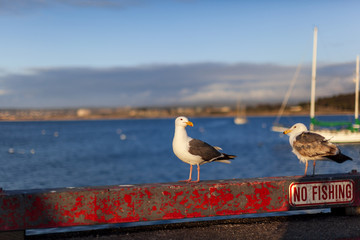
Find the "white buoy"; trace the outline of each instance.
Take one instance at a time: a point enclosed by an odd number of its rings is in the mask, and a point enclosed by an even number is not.
[[[125,134],[121,134],[120,137],[121,140],[126,140],[127,136]]]

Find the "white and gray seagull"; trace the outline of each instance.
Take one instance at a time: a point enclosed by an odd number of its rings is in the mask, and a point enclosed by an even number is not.
[[[340,149],[334,144],[330,142],[322,136],[316,133],[308,131],[306,126],[301,123],[297,123],[290,128],[284,131],[283,133],[288,135],[290,144],[292,147],[292,151],[298,158],[302,162],[306,164],[305,169],[305,174],[306,176],[308,165],[308,161],[313,159],[313,175],[315,175],[315,170],[316,160],[332,160],[338,163],[341,163],[347,160],[351,160],[353,159],[341,153]]]
[[[186,163],[190,164],[190,171],[189,178],[184,182],[191,182],[192,178],[192,166],[197,164],[197,169],[198,173],[197,180],[192,182],[199,182],[200,178],[200,165],[216,161],[217,162],[230,163],[229,159],[230,160],[237,156],[222,153],[218,151],[222,148],[212,146],[207,143],[197,139],[194,139],[188,136],[186,130],[186,126],[193,126],[193,123],[189,121],[185,116],[181,116],[176,118],[175,123],[175,131],[173,140],[172,145],[174,154],[181,160]]]

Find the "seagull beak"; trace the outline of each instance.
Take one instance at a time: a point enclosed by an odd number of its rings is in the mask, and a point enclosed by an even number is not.
[[[193,127],[193,123],[191,121],[187,121],[189,122],[186,122],[186,124],[192,127]]]
[[[287,134],[291,132],[293,130],[290,129],[288,129],[284,131],[283,134]]]

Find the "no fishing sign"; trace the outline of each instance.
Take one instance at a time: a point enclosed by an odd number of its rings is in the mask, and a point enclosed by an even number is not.
[[[327,204],[340,204],[351,203],[354,199],[354,182],[351,180],[335,180],[337,181],[301,182],[294,182],[290,184],[289,189],[289,201],[290,205],[299,207],[300,206],[307,206]]]

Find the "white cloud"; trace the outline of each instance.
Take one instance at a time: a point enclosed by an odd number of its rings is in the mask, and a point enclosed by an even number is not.
[[[239,96],[247,106],[263,102],[272,103],[282,101],[295,71],[296,67],[254,64],[238,64],[203,63],[199,64],[165,65],[130,67],[96,68],[59,68],[31,69],[31,74],[25,73],[17,74],[11,73],[0,75],[0,81],[3,90],[0,94],[0,107],[67,107],[90,106],[138,106],[171,105],[206,103],[222,103],[227,102],[233,104]],[[319,67],[317,90],[317,96],[327,96],[354,91],[354,84],[352,78],[354,67],[353,63]],[[289,101],[308,101],[310,94],[310,67],[305,67],[301,73]]]
[[[185,97],[181,99],[181,102],[186,103],[192,103],[200,102],[202,103],[207,102],[211,103],[222,102],[226,101],[229,102],[237,101],[236,100],[238,97],[239,93],[234,91],[230,91],[222,89],[207,89],[209,90],[200,91],[193,94]]]

